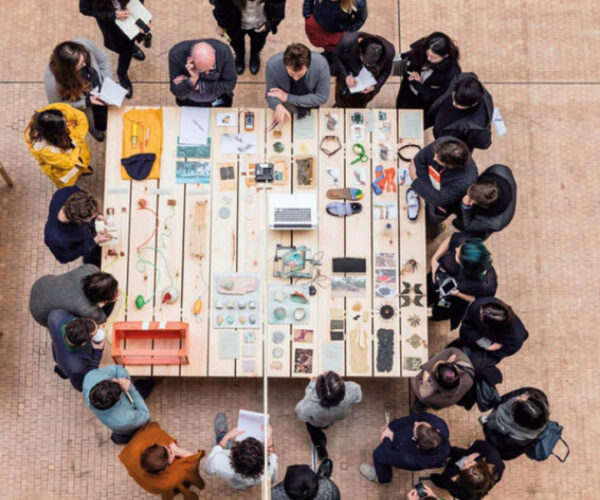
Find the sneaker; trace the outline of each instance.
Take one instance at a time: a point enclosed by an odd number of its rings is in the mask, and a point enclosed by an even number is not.
[[[225,434],[228,430],[227,416],[223,413],[218,413],[215,418],[214,423],[214,430],[216,435]]]
[[[136,46],[132,54],[132,57],[137,60],[140,61],[144,61],[145,59],[145,55],[143,51],[138,47]]]
[[[250,74],[255,75],[259,72],[260,66],[260,53],[256,52],[257,53],[251,52],[249,64]]]
[[[377,478],[376,472],[374,467],[366,463],[361,463],[359,469],[360,473],[367,479],[373,482],[377,483],[379,482]]]
[[[89,132],[95,140],[99,142],[103,142],[105,139],[105,131],[100,131],[92,128],[88,130],[90,131]]]
[[[245,55],[243,54],[237,54],[236,52],[235,57],[235,61],[236,73],[239,75],[243,74],[245,70]]]

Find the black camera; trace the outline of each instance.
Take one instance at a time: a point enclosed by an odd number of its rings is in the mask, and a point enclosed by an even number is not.
[[[414,489],[415,489],[419,497],[420,498],[424,498],[428,496],[428,494],[425,489],[424,486],[420,480],[418,483],[414,485]]]

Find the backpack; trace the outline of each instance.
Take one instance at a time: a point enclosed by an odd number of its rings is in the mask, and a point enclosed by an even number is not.
[[[475,382],[476,400],[478,408],[482,413],[498,406],[501,402],[501,398],[495,386],[490,384],[485,379],[480,379]]]
[[[553,455],[562,463],[566,461],[570,453],[569,445],[563,440],[562,435],[563,427],[555,421],[549,421],[543,431],[525,453],[531,459],[538,461],[543,461]],[[558,441],[561,441],[567,449],[565,456],[562,458],[553,451]]]

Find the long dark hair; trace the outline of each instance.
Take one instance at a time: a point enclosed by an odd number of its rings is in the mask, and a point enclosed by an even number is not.
[[[83,78],[77,68],[80,56],[84,56],[85,65],[89,67],[91,64],[91,60],[89,52],[85,46],[76,42],[70,41],[66,41],[61,43],[55,47],[50,59],[50,69],[56,80],[59,93],[62,99],[71,100],[73,101],[79,99],[83,93],[88,92],[90,88],[90,83]]]
[[[48,109],[34,114],[29,125],[29,136],[32,144],[41,140],[45,140],[46,142],[63,150],[68,150],[73,147],[66,122],[65,117],[61,111],[57,109]]]
[[[430,50],[436,54],[443,57],[448,56],[448,59],[458,61],[460,57],[460,53],[457,45],[449,36],[441,32],[434,32],[426,37],[422,38],[413,44],[412,49],[412,58],[419,66],[427,65],[431,66],[427,58],[426,50]]]

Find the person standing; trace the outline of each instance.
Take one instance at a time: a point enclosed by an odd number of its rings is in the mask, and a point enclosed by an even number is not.
[[[331,66],[331,74],[336,77],[335,103],[337,107],[358,108],[364,108],[379,92],[389,77],[392,71],[395,48],[389,41],[382,37],[362,32],[344,33],[335,49]],[[356,78],[363,68],[369,71],[375,79],[377,83],[364,89],[363,91],[352,93],[350,89],[354,88],[358,83]]]
[[[84,38],[78,38],[72,41],[62,42],[55,47],[45,74],[45,87],[48,103],[65,103],[85,112],[91,126],[90,133],[97,141],[102,142],[106,135],[108,107],[98,96],[92,94],[92,90],[101,88],[105,78],[113,78],[112,68],[106,54],[92,42]]]
[[[150,394],[154,385],[152,379],[145,379],[139,380],[134,384],[125,368],[119,365],[109,365],[88,372],[83,381],[82,391],[87,405],[101,422],[113,431],[110,439],[116,444],[124,444],[129,442],[137,431],[149,421],[150,417],[149,411],[144,401]]]
[[[327,438],[323,430],[349,416],[353,405],[361,402],[362,394],[360,386],[354,382],[344,382],[338,374],[332,371],[328,371],[311,380],[306,388],[304,397],[296,406],[295,410],[299,419],[305,423],[312,442],[316,449],[319,459],[323,460],[328,457],[326,446]]]
[[[88,131],[88,121],[84,113],[67,104],[61,103],[55,103],[45,107],[34,114],[24,132],[24,137],[31,154],[37,161],[41,169],[54,184],[58,188],[74,185],[81,175],[91,175],[92,171],[90,164],[90,152],[85,138]]]
[[[443,136],[453,136],[467,144],[470,150],[476,149],[488,149],[491,144],[491,125],[494,106],[492,97],[479,80],[475,73],[461,73],[455,77],[444,94],[434,101],[430,107],[425,118],[425,128],[433,127],[433,134],[436,139]]]
[[[284,52],[273,55],[268,61],[266,69],[266,97],[268,105],[274,112],[274,120],[281,125],[291,119],[291,113],[295,112],[301,118],[307,115],[310,111],[326,103],[329,97],[330,87],[330,73],[328,64],[324,57],[311,51],[303,44],[295,43],[288,46]]]
[[[125,20],[131,15],[127,8],[129,0],[79,0],[79,9],[82,15],[95,18],[104,38],[104,47],[119,54],[117,72],[120,85],[128,91],[127,98],[131,98],[133,93],[132,83],[129,78],[128,73],[132,58],[141,61],[145,60],[145,54],[134,42],[143,40],[145,47],[150,48],[152,36],[150,32],[144,33],[141,27],[139,36],[132,40],[124,33],[116,23],[117,20]],[[139,1],[144,4],[144,0]]]
[[[330,61],[332,53],[344,32],[356,32],[362,27],[366,20],[368,15],[366,0],[304,0],[302,10],[305,21],[305,31],[311,44],[324,49],[323,55]]]
[[[461,73],[461,68],[458,62],[460,55],[458,47],[445,33],[435,32],[418,40],[411,45],[409,51],[402,54],[402,59],[406,61],[402,75],[402,79],[396,102],[397,109],[422,109],[425,115],[433,102],[445,92],[455,76]]]
[[[182,106],[211,107],[230,107],[233,101],[233,91],[236,85],[237,77],[234,61],[230,48],[222,42],[212,39],[199,39],[179,42],[169,50],[169,76],[171,93],[175,95],[177,105]]]
[[[62,309],[55,309],[48,315],[48,330],[51,338],[53,358],[55,362],[54,372],[64,379],[68,378],[75,389],[81,392],[84,378],[87,373],[97,368],[101,359],[105,343],[104,332],[100,330],[96,322],[89,318],[78,318],[67,311]]]
[[[52,197],[44,232],[44,242],[58,261],[64,264],[83,257],[83,263],[90,263],[99,267],[101,263],[101,248],[98,244],[110,240],[110,235],[106,232],[97,234],[95,230],[95,219],[106,223],[106,219],[98,213],[99,208],[97,200],[88,193],[75,185],[57,190]]]
[[[450,452],[449,431],[444,420],[434,415],[427,413],[417,413],[409,416],[394,420],[382,428],[380,439],[381,443],[373,453],[374,467],[364,462],[360,466],[360,473],[366,478],[374,482],[384,484],[392,482],[393,472],[392,467],[412,471],[416,471],[439,467],[444,464]]]
[[[337,486],[330,478],[333,468],[332,460],[329,459],[322,461],[316,473],[307,465],[292,465],[288,466],[284,480],[277,485],[272,487],[271,492],[271,500],[341,500],[341,495]]]
[[[284,19],[286,0],[215,0],[213,14],[218,24],[217,33],[221,36],[227,35],[230,40],[230,45],[234,49],[236,70],[237,74],[241,75],[245,69],[245,37],[248,36],[250,40],[250,54],[249,67],[251,74],[256,75],[260,68],[260,53],[264,46],[269,33],[276,34],[280,23]]]

